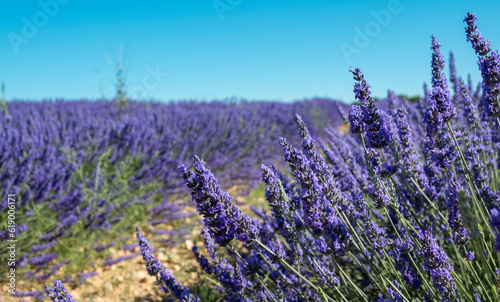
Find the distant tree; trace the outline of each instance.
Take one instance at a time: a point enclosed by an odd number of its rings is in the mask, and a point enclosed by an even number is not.
[[[109,64],[114,68],[116,93],[115,96],[114,101],[116,101],[118,106],[122,108],[126,108],[128,106],[129,100],[127,96],[125,71],[124,66],[125,59],[125,55],[122,47],[120,45],[118,57],[113,60],[108,58]]]

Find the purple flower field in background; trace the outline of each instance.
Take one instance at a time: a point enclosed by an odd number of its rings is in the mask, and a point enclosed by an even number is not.
[[[72,266],[71,272],[76,274],[83,264],[74,263],[82,249],[89,255],[88,264],[95,257],[102,258],[105,267],[133,257],[106,258],[107,249],[115,245],[132,246],[119,237],[133,232],[136,225],[160,226],[191,215],[185,208],[186,203],[181,200],[187,193],[177,172],[178,165],[189,161],[191,154],[200,154],[209,162],[225,185],[239,187],[242,192],[252,190],[260,178],[258,167],[262,161],[271,164],[279,162],[279,147],[269,143],[281,135],[291,135],[294,123],[287,118],[295,112],[300,112],[318,125],[320,135],[326,126],[337,126],[341,124],[336,102],[324,98],[294,103],[252,102],[182,102],[170,104],[129,102],[127,107],[118,106],[115,102],[99,101],[11,102],[0,118],[4,130],[0,134],[1,147],[0,190],[4,195],[13,194],[17,196],[16,228],[18,273],[25,272],[23,279],[46,280],[62,273],[63,267]],[[0,203],[2,223],[7,221],[7,198]],[[89,272],[70,279],[78,283],[93,274]],[[6,241],[10,233],[8,229],[1,229],[0,240]],[[4,263],[8,255],[4,253],[0,257]]]

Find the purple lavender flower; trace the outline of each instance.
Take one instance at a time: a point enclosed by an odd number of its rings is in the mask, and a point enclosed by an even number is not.
[[[449,60],[450,77],[450,81],[452,85],[454,94],[453,96],[453,100],[458,103],[460,102],[461,98],[461,89],[460,80],[456,72],[456,68],[454,55],[452,51],[450,51]]]
[[[479,115],[477,111],[476,105],[472,99],[471,98],[470,93],[466,85],[462,82],[461,85],[462,96],[464,103],[464,117],[466,118],[467,122],[468,125],[471,130],[480,129],[481,127],[481,121],[479,117]]]
[[[365,132],[365,127],[363,119],[363,112],[360,105],[353,105],[350,110],[348,118],[350,126],[350,131],[354,134],[361,134]]]
[[[368,194],[373,201],[376,208],[382,208],[386,206],[390,203],[391,199],[386,190],[381,185],[378,178],[377,172],[379,164],[375,162],[376,160],[374,152],[370,149],[366,149],[364,154],[366,165],[369,175],[372,180],[368,190]]]
[[[52,272],[44,273],[40,274],[35,276],[35,279],[38,280],[45,280],[52,276],[55,273],[51,271]]]
[[[434,286],[440,294],[443,300],[449,302],[454,301],[454,298],[456,286],[455,280],[451,274],[454,270],[447,255],[444,251],[438,244],[436,239],[429,229],[423,229],[418,237],[422,245],[422,249],[420,252],[424,259],[425,268],[428,272],[433,280]]]
[[[71,260],[64,260],[64,261],[58,264],[53,265],[48,268],[54,273],[58,271],[61,267],[71,262],[69,261]]]
[[[447,168],[457,157],[454,145],[450,143],[451,136],[442,130],[444,124],[452,120],[457,114],[450,97],[446,77],[443,72],[444,60],[440,50],[440,44],[433,35],[432,38],[432,44],[431,49],[433,50],[432,59],[432,90],[429,94],[427,109],[424,120],[426,127],[428,142],[429,155],[439,168]]]
[[[388,90],[387,95],[387,99],[389,111],[390,115],[396,114],[395,113],[396,109],[398,106],[399,100],[397,96],[395,94],[393,90]]]
[[[398,291],[394,290],[399,288],[399,283],[395,280],[393,281],[394,285],[393,287],[392,285],[388,288],[387,295],[391,298],[389,299],[384,299],[383,295],[381,294],[379,294],[379,300],[378,298],[377,302],[399,302],[404,301],[402,296],[400,295]]]
[[[461,189],[459,185],[454,181],[450,181],[446,193],[447,206],[449,211],[449,216],[448,221],[451,228],[453,232],[453,239],[456,244],[460,246],[464,246],[469,242],[470,238],[467,230],[464,226],[462,219],[462,216],[460,212],[459,193]]]
[[[55,253],[47,254],[43,253],[38,257],[33,257],[29,259],[30,264],[34,265],[35,266],[43,266],[58,257],[59,253],[57,252]]]
[[[447,132],[442,131],[434,139],[430,139],[429,145],[430,149],[430,156],[433,162],[439,167],[446,169],[457,159],[458,155],[455,145],[451,143],[452,141],[451,135]]]
[[[443,124],[448,122],[456,116],[456,110],[451,101],[446,77],[443,72],[444,64],[444,60],[440,50],[440,44],[433,35],[432,38],[432,44],[431,49],[433,50],[432,59],[432,90],[429,97],[428,112],[426,116],[427,128],[428,137],[434,137],[441,128]]]
[[[159,272],[161,269],[162,265],[161,261],[157,260],[153,253],[153,249],[149,242],[148,241],[144,236],[140,230],[141,229],[137,228],[137,239],[140,247],[141,253],[146,264],[147,271],[150,276],[156,276]]]
[[[370,85],[364,80],[364,76],[358,68],[349,71],[353,74],[353,77],[356,82],[354,86],[354,91],[356,99],[361,103],[360,109],[362,110],[364,126],[366,130],[367,146],[372,148],[381,149],[388,145],[392,137],[387,124],[387,117],[383,111],[375,107],[375,104],[371,95]],[[359,122],[355,121],[357,126],[355,127],[359,128]],[[355,111],[356,115],[358,110],[356,107]]]
[[[402,164],[401,171],[406,175],[413,175],[417,171],[421,173],[422,169],[413,139],[412,133],[412,129],[408,121],[408,114],[405,108],[402,107],[397,110],[396,124],[397,123],[400,145],[400,157]]]
[[[56,242],[55,240],[51,240],[53,241],[44,244],[34,245],[32,247],[32,253],[35,253],[39,251],[46,250],[50,248],[56,244]]]
[[[349,120],[348,115],[346,115],[345,111],[340,102],[337,102],[336,105],[338,111],[344,123],[347,124],[349,123]]]
[[[484,106],[489,116],[497,117],[500,116],[500,103],[499,99],[500,89],[500,55],[497,50],[493,51],[490,46],[490,42],[482,37],[476,26],[475,22],[477,18],[474,13],[467,13],[464,20],[467,25],[466,29],[467,41],[471,43],[474,50],[479,57],[478,64],[483,80],[482,86],[483,92]]]
[[[164,267],[163,266],[160,272],[161,279],[164,283],[166,285],[161,288],[166,292],[170,291],[171,292],[182,301],[189,302],[198,302],[201,300],[195,295],[190,293],[189,289],[182,285],[181,286],[171,272]]]
[[[119,249],[127,251],[129,251],[129,252],[134,250],[139,244],[137,243],[133,243],[135,244],[126,244],[119,247]]]
[[[38,290],[30,291],[24,291],[16,290],[13,296],[16,297],[34,297],[39,295],[39,291]]]
[[[104,266],[111,266],[118,263],[128,260],[132,259],[139,255],[141,253],[133,253],[133,254],[121,256],[113,259],[110,258],[105,260],[104,262]]]
[[[467,25],[466,29],[467,39],[468,42],[471,42],[472,46],[478,56],[486,56],[491,50],[490,46],[490,42],[482,37],[475,24],[477,18],[474,13],[468,12],[465,16],[464,21]]]
[[[76,301],[70,293],[68,293],[63,284],[60,280],[56,280],[53,287],[47,285],[45,291],[48,297],[54,302],[76,302]]]
[[[283,138],[280,138],[280,144],[282,147],[286,162],[288,162],[294,176],[301,183],[301,190],[300,194],[303,202],[306,223],[314,230],[318,230],[322,228],[321,215],[321,189],[318,178],[311,167],[311,163],[309,159],[291,146],[287,140]]]
[[[198,302],[200,301],[199,297],[194,294],[191,294],[188,288],[179,284],[176,279],[169,270],[168,270],[163,266],[162,262],[158,260],[153,254],[153,249],[148,241],[141,232],[139,228],[137,228],[137,237],[141,252],[142,256],[146,263],[146,267],[149,275],[156,277],[157,283],[162,285],[162,290],[166,292],[170,292],[172,293],[183,302]]]
[[[394,175],[398,170],[398,166],[393,164],[387,163],[389,162],[384,162],[379,166],[375,167],[376,172],[379,177],[384,178],[388,178]]]
[[[206,248],[214,264],[213,266],[204,256],[200,254],[197,246],[193,246],[192,250],[198,262],[204,271],[214,276],[223,286],[226,292],[236,294],[237,296],[242,295],[246,287],[250,285],[250,282],[245,279],[242,272],[242,269],[237,263],[235,267],[217,252],[217,248],[208,231],[204,229],[201,234],[204,240]]]
[[[394,259],[396,268],[400,273],[403,279],[414,289],[420,288],[422,281],[412,265],[411,264],[411,257],[415,257],[411,253],[414,247],[414,243],[410,240],[406,239],[402,239],[396,238],[393,243],[393,247],[387,253]]]
[[[179,168],[181,175],[185,180],[187,185],[191,190],[192,200],[196,202],[199,214],[203,215],[205,224],[219,246],[226,246],[235,236],[239,241],[246,242],[254,241],[258,234],[258,230],[253,224],[249,216],[243,213],[234,202],[232,197],[221,189],[214,176],[205,166],[205,163],[199,158],[194,156],[195,173],[187,170],[185,166],[180,166]]]
[[[378,114],[379,116],[378,121],[371,123],[367,123],[368,127],[366,128],[368,129],[366,134],[367,140],[367,145],[372,148],[378,149],[382,149],[386,146],[388,146],[392,139],[392,134],[389,128],[389,118],[386,113],[381,110],[378,110]]]
[[[317,151],[315,144],[315,140],[311,137],[307,126],[299,115],[296,114],[294,118],[297,124],[302,140],[303,153],[310,162],[310,166],[319,181],[318,185],[320,185],[322,193],[323,193],[332,206],[339,204],[346,207],[346,201],[344,200],[336,182],[332,176],[330,170],[321,154]],[[329,211],[331,210],[325,209]]]
[[[262,174],[262,179],[266,186],[266,198],[268,201],[272,211],[274,217],[281,220],[283,216],[288,214],[289,210],[289,204],[288,197],[281,182],[281,181],[275,171],[274,167],[271,168],[264,165],[261,166]]]

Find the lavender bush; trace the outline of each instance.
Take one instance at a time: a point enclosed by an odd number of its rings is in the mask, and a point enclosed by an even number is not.
[[[453,58],[450,67],[451,93],[444,70],[445,64],[438,40],[431,36],[431,88],[425,90],[425,98],[413,105],[389,93],[388,110],[384,111],[373,99],[368,83],[359,69],[350,69],[354,79],[354,94],[359,103],[351,108],[348,115],[351,133],[343,136],[335,128],[328,129],[328,139],[316,142],[303,119],[297,114],[295,120],[301,139],[299,148],[285,138],[278,139],[289,170],[285,172],[272,166],[261,165],[262,181],[266,184],[267,209],[252,208],[256,218],[251,218],[241,210],[230,195],[224,191],[204,160],[195,156],[192,170],[182,164],[178,169],[206,226],[202,234],[207,255],[196,245],[192,250],[201,268],[216,282],[223,301],[499,301],[500,275],[499,263],[500,231],[498,156],[500,145],[500,56],[481,35],[475,24],[476,16],[468,12],[465,18],[467,40],[476,52],[483,80],[481,86],[474,91],[471,83],[466,84],[456,73]],[[177,281],[171,273],[154,255],[154,249],[137,228],[137,238],[149,275],[155,276],[163,291],[182,301],[201,301],[200,297]]]
[[[217,282],[222,299],[228,301],[500,301],[499,284],[500,216],[499,212],[498,149],[500,145],[500,75],[500,56],[480,34],[475,24],[476,17],[469,13],[465,18],[467,39],[476,51],[483,80],[480,91],[475,91],[458,76],[452,58],[450,68],[451,93],[444,70],[445,64],[438,40],[431,36],[431,87],[425,91],[425,98],[414,105],[399,99],[390,91],[387,112],[378,106],[371,95],[370,86],[359,69],[350,69],[354,79],[354,94],[359,103],[351,108],[348,117],[351,134],[342,136],[336,129],[328,129],[329,138],[318,143],[313,139],[305,122],[296,114],[295,121],[301,137],[300,148],[295,148],[285,137],[278,140],[290,169],[286,172],[271,166],[262,165],[262,179],[266,186],[267,209],[252,208],[257,218],[252,218],[240,210],[235,201],[221,186],[200,157],[193,157],[193,171],[182,165],[179,169],[205,225],[202,235],[208,255],[204,255],[196,245],[193,252],[201,268]],[[139,230],[137,236],[150,275],[156,276],[164,291],[183,301],[200,301],[199,297],[178,283],[168,270],[153,256],[151,247]]]

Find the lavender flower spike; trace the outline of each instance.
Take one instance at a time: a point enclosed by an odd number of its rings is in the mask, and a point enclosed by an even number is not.
[[[468,126],[472,129],[471,130],[477,129],[481,128],[481,123],[479,115],[476,106],[474,102],[471,98],[470,93],[468,90],[467,86],[462,82],[461,84],[462,96],[464,103],[464,117],[466,118]]]
[[[350,110],[348,118],[351,132],[354,134],[361,134],[365,132],[365,127],[363,119],[363,115],[361,107],[358,105],[353,105]]]
[[[262,178],[266,185],[266,197],[269,202],[272,212],[274,217],[278,218],[283,216],[288,213],[289,207],[288,201],[288,197],[285,192],[280,180],[277,174],[273,170],[273,169],[264,165],[261,165],[262,174]]]
[[[434,100],[438,109],[438,111],[442,116],[443,122],[445,123],[453,119],[457,115],[456,110],[453,105],[450,96],[446,77],[443,72],[444,64],[444,60],[442,55],[440,51],[440,43],[436,40],[434,36],[430,36],[432,37],[432,44],[431,49],[433,50],[431,67],[432,69],[432,90],[430,98]]]
[[[467,35],[467,41],[471,42],[472,46],[479,57],[478,64],[483,80],[482,86],[483,90],[483,98],[487,113],[491,116],[496,117],[500,116],[500,102],[499,98],[500,92],[500,55],[498,51],[492,51],[490,47],[490,42],[482,37],[475,24],[476,18],[475,14],[468,13],[463,21],[467,23],[466,31]]]
[[[420,252],[424,259],[425,264],[425,268],[433,279],[434,287],[439,291],[443,301],[449,302],[454,301],[453,297],[455,294],[456,284],[452,274],[454,270],[446,253],[439,245],[431,230],[422,230],[419,239],[422,243],[422,250]]]
[[[76,301],[70,293],[68,293],[63,284],[60,280],[56,280],[53,287],[49,286],[46,286],[45,293],[46,291],[48,297],[54,302],[76,302]]]
[[[248,215],[244,214],[234,202],[232,197],[221,189],[214,176],[205,166],[205,162],[196,156],[194,156],[195,173],[187,170],[185,166],[180,166],[179,168],[181,175],[185,180],[187,185],[191,190],[192,199],[196,202],[199,214],[203,215],[205,224],[208,229],[210,234],[218,245],[225,246],[235,237],[240,241],[245,242],[253,241],[257,236],[259,231],[250,219]]]
[[[350,113],[351,131],[354,133],[362,133],[366,128],[367,145],[372,148],[381,149],[385,147],[390,143],[392,136],[388,129],[387,118],[383,111],[376,108],[374,101],[371,95],[370,86],[364,79],[364,76],[358,67],[354,70],[349,70],[353,75],[354,80],[356,80],[353,91],[357,100],[361,103],[360,108],[353,107]],[[362,112],[362,123],[359,119],[360,115],[359,108]]]
[[[154,256],[152,247],[148,241],[141,232],[139,228],[137,228],[137,239],[140,247],[141,253],[146,264],[147,271],[150,276],[156,276],[161,269],[162,265],[161,261],[160,261]]]
[[[157,260],[157,259],[153,254],[153,249],[148,241],[141,232],[139,228],[137,228],[137,237],[139,244],[141,252],[146,263],[146,267],[149,275],[155,277],[157,281],[157,284],[162,284],[162,290],[165,292],[170,292],[172,293],[183,302],[198,302],[200,301],[199,297],[194,294],[191,294],[188,288],[179,284],[175,277],[172,274],[172,273],[163,266],[161,261]]]
[[[457,102],[461,99],[461,89],[459,77],[457,75],[455,61],[454,55],[452,51],[450,51],[449,60],[450,80],[453,90],[454,93],[453,100]]]
[[[459,185],[454,181],[450,181],[450,183],[446,191],[446,195],[447,205],[449,212],[449,216],[448,221],[451,228],[453,232],[453,239],[456,244],[460,246],[466,245],[470,240],[467,229],[464,226],[461,214],[459,208],[459,192],[461,189]]]
[[[463,21],[467,24],[466,31],[467,36],[466,37],[468,42],[471,42],[472,46],[478,56],[486,56],[491,50],[490,46],[490,42],[482,37],[481,34],[477,28],[475,22],[477,18],[474,13],[468,12],[465,17]]]

